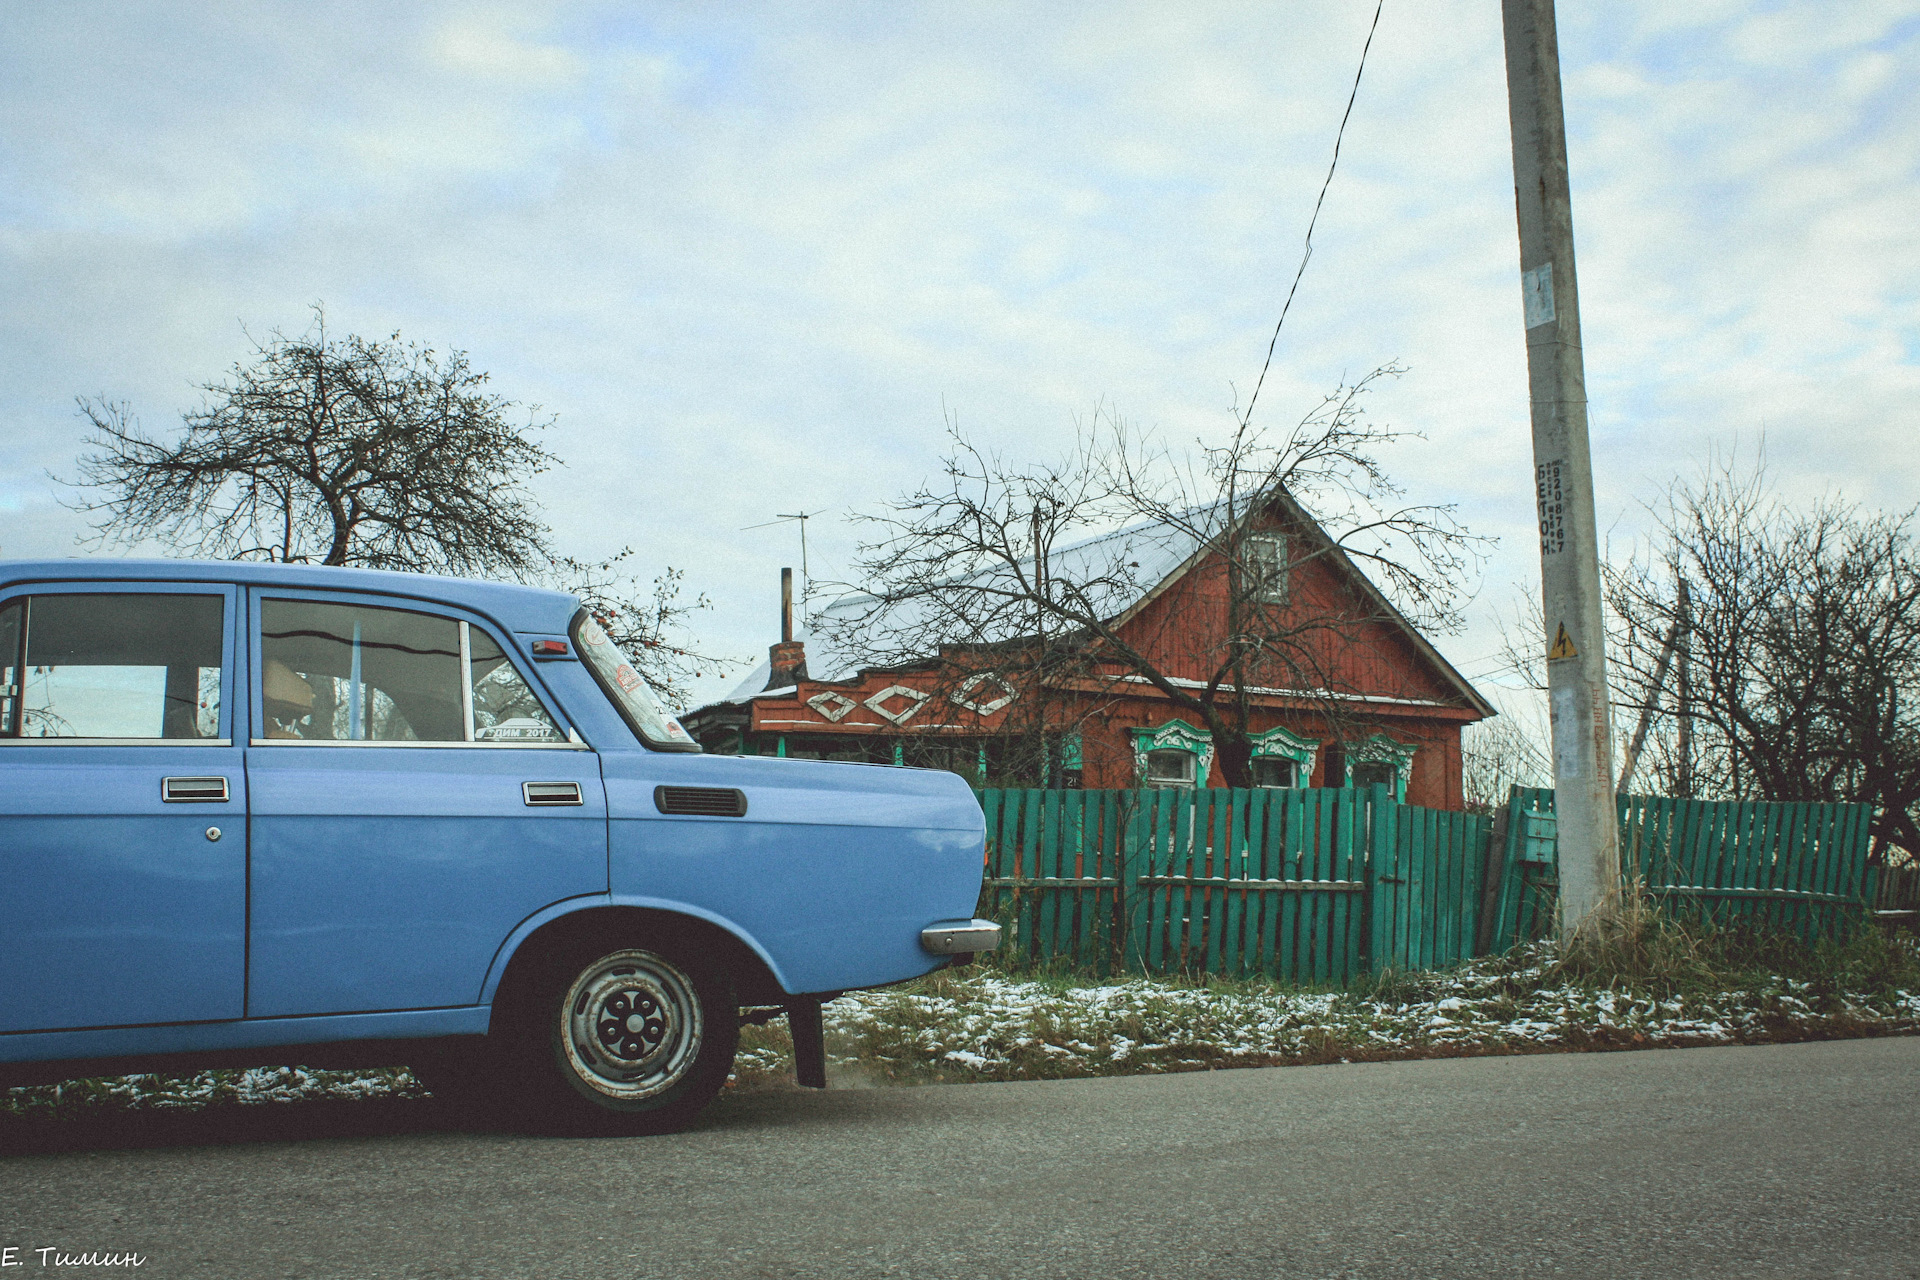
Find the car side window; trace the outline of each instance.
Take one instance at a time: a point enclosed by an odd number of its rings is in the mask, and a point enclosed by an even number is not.
[[[0,605],[0,737],[137,741],[216,739],[220,734],[224,601],[219,595],[114,592],[31,595]]]
[[[565,741],[554,720],[496,642],[483,629],[455,619],[403,609],[303,600],[267,599],[261,602],[261,692],[267,740],[441,744],[475,742],[505,745]]]
[[[469,662],[474,740],[499,743],[558,742],[564,740],[554,721],[497,643],[484,630],[469,626]]]
[[[267,738],[315,741],[464,741],[459,624],[451,619],[405,610],[309,601],[268,599],[262,602],[262,688]]]

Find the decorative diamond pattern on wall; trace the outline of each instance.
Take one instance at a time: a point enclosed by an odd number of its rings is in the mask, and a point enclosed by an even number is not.
[[[1017,696],[1017,690],[998,674],[980,673],[969,677],[960,683],[954,695],[949,699],[954,705],[964,708],[984,717],[991,716],[1011,703]],[[984,685],[996,686],[1002,692],[1000,697],[975,698],[974,693]]]
[[[864,700],[864,706],[895,725],[904,725],[930,697],[928,693],[903,685],[893,685],[879,691]],[[894,697],[906,698],[908,704],[897,711],[889,710],[885,704]]]
[[[830,722],[837,722],[842,719],[859,704],[841,694],[829,691],[817,694],[807,700],[808,705]]]

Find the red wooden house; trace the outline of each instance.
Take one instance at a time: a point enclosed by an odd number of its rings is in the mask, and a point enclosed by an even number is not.
[[[1209,736],[1201,724],[1140,675],[1096,659],[1035,689],[1033,678],[985,662],[961,645],[899,665],[847,669],[831,655],[816,655],[813,676],[803,642],[791,638],[791,608],[767,662],[731,695],[681,718],[708,751],[931,765],[953,769],[984,785],[1119,787],[1224,785]],[[1450,810],[1463,807],[1460,729],[1496,711],[1297,508],[1289,504],[1247,526],[1251,551],[1280,567],[1265,599],[1279,620],[1327,622],[1306,632],[1316,687],[1300,687],[1301,678],[1248,688],[1256,786],[1388,785],[1406,802]],[[1199,688],[1214,671],[1227,617],[1226,561],[1202,541],[1170,535],[1166,527],[1140,526],[1059,550],[1049,562],[1113,554],[1138,571],[1133,589],[1111,601],[1110,627],[1178,688]],[[1288,547],[1314,550],[1289,558]]]

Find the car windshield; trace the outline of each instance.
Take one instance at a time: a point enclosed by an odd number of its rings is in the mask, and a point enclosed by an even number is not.
[[[573,633],[578,652],[605,691],[637,734],[650,745],[684,749],[697,749],[697,744],[675,718],[666,712],[649,686],[599,623],[584,609],[574,618]]]

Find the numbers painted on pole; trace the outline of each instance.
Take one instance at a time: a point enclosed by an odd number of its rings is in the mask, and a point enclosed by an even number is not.
[[[1560,459],[1536,464],[1536,480],[1541,550],[1543,556],[1560,553],[1566,548],[1566,529],[1565,525],[1567,502],[1564,490],[1564,463]]]

